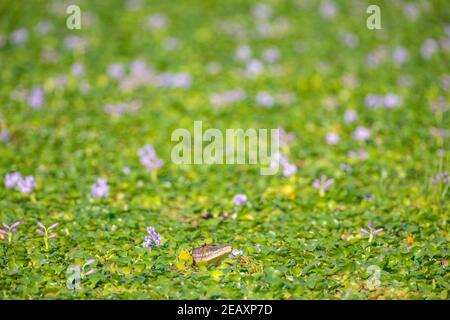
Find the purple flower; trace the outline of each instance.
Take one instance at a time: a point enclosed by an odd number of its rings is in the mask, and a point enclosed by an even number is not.
[[[66,37],[65,37],[63,41],[63,46],[67,49],[69,49],[77,51],[81,51],[85,49],[86,48],[88,44],[87,40],[79,36],[74,35],[70,35]]]
[[[400,65],[408,61],[409,57],[409,51],[402,47],[396,47],[393,53],[393,58],[396,64],[399,65]]]
[[[325,0],[321,2],[320,9],[320,14],[323,18],[328,19],[332,19],[336,16],[337,12],[337,8],[334,2],[327,0]]]
[[[124,170],[122,170],[125,175],[129,175],[131,173],[131,169],[127,166],[122,169]]]
[[[235,258],[239,256],[243,255],[243,251],[241,250],[235,249],[234,248],[229,256],[231,258]]]
[[[74,63],[71,67],[71,71],[73,75],[77,77],[81,77],[84,73],[84,65],[80,63]]]
[[[3,222],[3,227],[6,229],[0,229],[0,234],[1,234],[8,237],[8,241],[10,244],[12,240],[12,236],[17,230],[17,228],[20,223],[18,220],[17,222],[16,222],[10,226],[8,224],[4,223]]]
[[[442,172],[437,172],[434,178],[434,184],[439,184],[441,181],[444,184],[450,183],[450,177],[448,172],[446,171]]]
[[[95,269],[93,269],[86,271],[85,270],[86,267],[93,264],[95,261],[95,259],[90,259],[84,263],[84,264],[81,268],[82,271],[85,277],[86,276],[92,274],[95,272]]]
[[[278,48],[272,47],[274,48],[269,48],[264,51],[262,55],[262,59],[267,62],[272,64],[278,62],[278,61],[280,58],[280,52]]]
[[[138,150],[138,156],[140,157],[140,161],[143,166],[145,166],[150,173],[162,167],[163,165],[163,161],[158,158],[156,154],[156,152],[153,146],[148,144]]]
[[[246,45],[242,45],[237,48],[235,52],[235,58],[238,60],[242,61],[246,61],[250,59],[252,55],[252,52],[250,47]]]
[[[108,197],[109,190],[110,188],[108,184],[106,179],[100,178],[98,178],[96,182],[96,183],[91,186],[91,193],[94,198],[104,198]]]
[[[125,105],[123,104],[106,104],[104,107],[105,112],[113,116],[119,116],[125,113],[126,111]]]
[[[90,259],[82,266],[84,267],[88,266],[95,262],[95,259]]]
[[[297,166],[294,164],[288,163],[283,166],[283,174],[285,177],[289,177],[293,175],[297,172]]]
[[[106,112],[112,116],[120,116],[126,113],[131,113],[136,112],[140,108],[142,104],[141,101],[137,100],[132,100],[134,101],[123,103],[111,104],[109,103],[104,106],[104,111]]]
[[[9,130],[5,129],[4,129],[0,131],[0,141],[3,142],[8,142],[10,139],[10,134]]]
[[[30,107],[34,108],[35,109],[40,109],[44,103],[45,101],[45,95],[44,90],[40,87],[36,87],[34,88],[33,88],[28,97],[27,101]]]
[[[112,63],[114,64],[110,64],[107,69],[107,74],[112,78],[117,79],[121,79],[125,75],[125,71],[123,65],[118,63]]]
[[[380,95],[374,94],[368,94],[365,98],[365,103],[367,107],[371,109],[376,108],[383,106],[384,102],[384,97]]]
[[[246,75],[250,76],[251,77],[257,76],[263,72],[264,70],[264,66],[259,60],[255,59],[251,59],[247,64],[245,70]]]
[[[294,164],[289,163],[289,162],[288,158],[279,152],[278,152],[273,155],[273,156],[270,164],[271,168],[275,169],[281,166],[283,170],[283,174],[285,177],[289,177],[296,173],[297,171],[297,166]]]
[[[274,105],[275,101],[275,100],[272,95],[264,91],[261,91],[257,93],[256,98],[256,103],[261,106],[266,107],[271,107]]]
[[[12,189],[16,187],[18,183],[22,178],[21,174],[17,172],[12,172],[14,173],[6,174],[5,179],[5,187],[8,189]]]
[[[280,146],[285,146],[289,144],[293,141],[294,141],[295,137],[294,133],[290,132],[289,133],[287,132],[282,128],[278,128],[279,138],[279,142]]]
[[[411,20],[416,20],[419,14],[419,10],[416,5],[415,5],[411,3],[408,3],[404,5],[403,10],[404,14]]]
[[[351,174],[353,170],[351,166],[345,163],[342,163],[340,166],[341,169],[347,173]]]
[[[22,177],[21,173],[15,172],[13,173],[7,174],[5,177],[5,187],[9,189],[17,188],[21,193],[29,194],[30,193],[34,190],[36,186],[35,184],[35,180],[33,176]]]
[[[50,30],[51,30],[52,26],[51,22],[47,20],[44,20],[39,22],[36,28],[38,34],[43,35],[47,34]]]
[[[85,274],[85,276],[90,275],[94,273],[95,273],[95,269],[92,269],[90,270],[86,272],[85,272],[84,276]]]
[[[367,225],[367,228],[369,229],[361,228],[360,231],[363,234],[369,235],[369,242],[372,242],[373,238],[377,237],[384,229],[383,228],[375,229],[370,221],[369,221]]]
[[[334,182],[335,181],[333,178],[329,179],[324,175],[322,175],[320,179],[318,179],[314,180],[312,186],[316,189],[320,191],[321,196],[323,196],[325,192],[329,189]]]
[[[448,111],[449,109],[449,105],[446,100],[443,96],[439,96],[437,99],[432,102],[431,101],[430,107],[431,109],[434,113],[439,112],[443,113]]]
[[[425,41],[422,45],[421,50],[421,54],[423,58],[427,60],[431,59],[434,54],[438,51],[439,47],[438,48],[438,43],[436,40],[429,38],[425,40]]]
[[[188,88],[192,85],[192,80],[190,75],[185,73],[164,73],[160,75],[159,74],[158,81],[159,86],[163,87],[174,88]]]
[[[344,116],[344,121],[347,123],[351,123],[357,120],[358,116],[356,112],[353,110],[347,110]]]
[[[368,154],[365,150],[361,148],[356,151],[350,151],[348,152],[348,156],[352,158],[356,158],[360,160],[366,160],[368,158]]]
[[[264,3],[257,3],[252,9],[252,15],[258,20],[267,20],[271,17],[272,13],[272,8],[268,5]]]
[[[144,242],[142,245],[145,247],[152,248],[155,246],[160,246],[161,242],[160,235],[156,233],[154,227],[147,227],[147,232],[149,235],[144,237]]]
[[[9,231],[7,232],[14,233],[17,231],[17,226],[21,223],[18,221],[14,223],[10,226],[5,223],[3,223],[3,226]]]
[[[21,29],[18,29],[13,32],[12,33],[10,37],[11,43],[15,44],[16,45],[25,43],[28,39],[28,33],[27,29],[23,28],[19,28]]]
[[[240,206],[244,205],[247,201],[247,196],[244,194],[236,194],[233,198],[233,203],[238,206]]]
[[[345,45],[346,45],[350,48],[354,48],[358,47],[359,43],[359,39],[357,35],[354,34],[349,32],[346,32],[341,34],[341,38]]]
[[[398,106],[402,103],[402,97],[398,95],[392,93],[388,93],[384,98],[384,106],[389,109],[394,108]]]
[[[370,131],[368,128],[361,126],[360,126],[356,128],[353,134],[353,136],[356,140],[361,141],[368,141],[371,135]]]
[[[326,140],[327,144],[332,145],[337,145],[340,139],[338,134],[333,132],[331,132],[326,135]]]
[[[58,223],[52,224],[51,226],[47,228],[43,223],[39,222],[37,224],[39,228],[36,230],[38,234],[44,237],[44,242],[46,251],[48,251],[49,247],[49,242],[48,240],[55,238],[58,236],[57,233],[55,233],[49,234],[49,231],[55,228],[60,224]]]
[[[48,226],[47,230],[51,230],[57,227],[58,225],[59,227],[59,223],[54,223],[56,224],[52,224],[49,228]]]
[[[151,29],[161,29],[167,26],[168,22],[168,18],[163,14],[159,13],[156,13],[148,18],[147,22],[147,26]]]
[[[213,105],[215,107],[221,107],[230,104],[234,102],[240,101],[244,99],[246,95],[244,90],[240,89],[226,91],[222,93],[215,93],[210,95],[210,101]]]
[[[28,194],[32,192],[35,188],[36,187],[35,180],[33,176],[27,176],[27,177],[19,179],[18,183],[17,181],[17,186],[20,192],[26,194]]]

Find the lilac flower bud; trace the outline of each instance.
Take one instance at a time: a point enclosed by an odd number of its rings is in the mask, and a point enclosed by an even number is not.
[[[257,93],[256,98],[256,103],[261,106],[266,107],[271,107],[275,104],[275,100],[272,95],[264,91],[261,91]]]
[[[21,28],[16,30],[10,35],[11,43],[12,43],[16,45],[22,44],[26,42],[28,39],[28,33],[27,29],[23,28]]]
[[[289,163],[283,166],[283,174],[285,177],[289,177],[296,173],[297,171],[297,166],[293,164]]]
[[[5,186],[7,189],[11,189],[16,187],[18,183],[22,178],[21,174],[17,172],[15,172],[13,173],[7,174],[5,177]]]
[[[247,75],[252,76],[256,76],[262,73],[264,69],[264,65],[258,60],[256,59],[252,59],[247,63],[245,71]]]
[[[148,28],[153,29],[161,29],[167,26],[168,22],[168,20],[167,16],[161,13],[156,13],[148,18],[147,23]]]
[[[28,194],[32,192],[35,188],[35,180],[33,176],[28,176],[24,178],[23,178],[18,181],[17,186],[20,192],[26,194]]]
[[[438,48],[438,43],[436,40],[429,38],[427,39],[426,39],[421,48],[421,54],[423,58],[427,60],[431,59],[434,54],[438,51],[439,47]]]
[[[52,225],[47,229],[50,230],[56,228],[59,224],[60,223],[56,223]]]
[[[238,47],[235,52],[235,58],[238,60],[242,61],[246,61],[250,59],[252,54],[251,48],[250,47],[246,45],[241,45],[243,46]]]
[[[340,140],[339,135],[333,132],[331,132],[326,135],[326,140],[327,144],[331,145],[335,145],[338,144],[339,140]]]
[[[44,90],[40,87],[36,87],[34,88],[33,88],[29,96],[28,95],[28,100],[27,100],[30,107],[31,107],[34,109],[40,109],[44,103],[45,99],[45,95]]]
[[[123,65],[118,63],[114,63],[109,65],[107,70],[107,74],[112,78],[117,79],[121,79],[125,75],[125,71]]]
[[[3,142],[8,142],[10,139],[10,134],[9,130],[5,129],[4,129],[0,131],[0,141]]]
[[[374,238],[375,237],[384,230],[382,229],[384,228],[380,228],[380,229],[375,230],[373,234]]]
[[[334,179],[327,179],[327,177],[323,175],[320,179],[318,179],[314,180],[312,186],[322,192],[324,192],[328,190],[334,182]]]
[[[370,232],[363,228],[360,229],[361,233],[365,234],[370,235]]]
[[[148,227],[147,230],[149,236],[145,236],[143,246],[145,247],[152,248],[155,246],[159,246],[161,243],[160,235],[156,233],[154,228],[152,227]]]
[[[138,156],[140,157],[140,161],[142,165],[146,167],[149,172],[151,172],[160,168],[163,166],[163,161],[158,158],[156,154],[156,152],[153,146],[149,145],[145,145],[144,147],[138,150]]]
[[[96,272],[94,271],[96,270],[92,269],[88,271],[84,274],[87,276],[88,275],[90,275]]]
[[[234,258],[238,256],[243,255],[243,251],[242,250],[234,249],[233,249],[230,255],[231,258]]]
[[[358,127],[357,127],[353,134],[353,137],[357,140],[362,141],[366,141],[370,139],[371,134],[369,129],[365,127],[360,126]]]
[[[71,71],[73,75],[77,77],[81,77],[83,75],[84,71],[84,65],[80,63],[74,63],[71,67]]]
[[[337,12],[337,8],[334,2],[333,2],[329,0],[323,0],[320,6],[320,14],[323,18],[328,19],[332,19],[336,16]]]
[[[99,178],[96,183],[91,186],[91,193],[94,198],[104,198],[108,197],[109,190],[110,188],[108,184],[106,179]]]
[[[247,201],[247,196],[244,194],[236,194],[233,198],[233,203],[238,206],[240,206],[244,205]]]
[[[346,123],[351,123],[357,120],[358,116],[356,112],[353,110],[349,110],[345,112],[344,119]]]
[[[278,61],[280,58],[280,52],[278,48],[270,48],[268,49],[267,49],[263,52],[262,59],[267,62],[272,64],[278,62]]]
[[[84,267],[88,266],[94,263],[95,261],[95,259],[90,259],[82,266]]]

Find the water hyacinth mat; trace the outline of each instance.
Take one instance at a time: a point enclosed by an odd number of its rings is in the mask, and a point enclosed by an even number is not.
[[[450,95],[450,5],[446,0],[388,1],[339,0],[184,1],[144,0],[75,1],[0,1],[0,299],[268,299],[383,299],[449,299]]]

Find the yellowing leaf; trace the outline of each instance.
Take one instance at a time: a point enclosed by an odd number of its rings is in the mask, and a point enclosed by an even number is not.
[[[213,279],[217,281],[220,280],[220,279],[223,274],[220,270],[215,270],[211,272],[211,277],[212,275]]]
[[[181,249],[180,255],[179,253],[178,259],[182,262],[192,261],[192,259],[191,255],[188,250],[184,249],[182,251]]]
[[[414,239],[412,235],[411,234],[407,236],[406,241],[408,246],[410,246],[414,243]]]

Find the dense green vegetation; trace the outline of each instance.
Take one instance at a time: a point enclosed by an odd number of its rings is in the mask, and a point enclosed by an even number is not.
[[[67,1],[81,7],[81,30],[69,30],[66,26],[66,4],[60,1],[22,1],[1,1],[0,7],[0,223],[6,223],[0,236],[0,298],[6,299],[367,299],[449,299],[449,169],[450,7],[447,1],[375,1],[381,8],[381,31],[366,28],[368,1],[269,0],[262,2],[236,0],[218,1]],[[282,153],[296,170],[262,177],[258,165],[175,165],[171,160],[171,133],[178,128],[192,129],[195,120],[202,120],[204,128],[282,128],[294,138],[283,140]],[[232,245],[236,252],[216,265],[192,266],[188,252],[202,244]],[[84,264],[90,259],[96,260],[83,269],[79,291],[67,287],[70,267]],[[153,146],[160,164],[149,150],[138,155],[145,145]],[[248,199],[235,205],[233,196],[244,193]],[[152,237],[144,247],[144,236]],[[151,225],[156,235],[146,232]]]

